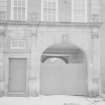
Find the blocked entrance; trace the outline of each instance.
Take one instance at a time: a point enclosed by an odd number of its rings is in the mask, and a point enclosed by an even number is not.
[[[87,93],[87,73],[86,60],[83,53],[79,48],[72,46],[72,47],[68,45],[58,45],[48,48],[44,53],[43,52],[41,65],[40,78],[40,90],[41,94],[46,95],[85,95],[86,97]]]

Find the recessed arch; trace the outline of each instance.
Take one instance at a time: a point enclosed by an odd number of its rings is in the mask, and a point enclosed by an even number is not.
[[[86,56],[83,50],[76,46],[70,43],[58,43],[60,44],[55,44],[45,49],[41,56],[41,62],[45,63],[44,62],[48,59],[51,58],[55,58],[56,57],[62,60],[66,63],[75,63],[76,61],[79,62],[83,62],[85,60],[86,62]]]
[[[83,50],[82,50],[78,47],[70,43],[58,43],[60,44],[55,44],[49,47],[45,50],[41,56],[41,62],[40,79],[40,93],[46,95],[57,95],[61,94],[74,95],[87,95],[87,76],[87,67],[86,56]],[[60,60],[63,62],[59,62]],[[59,63],[57,63],[58,60]]]

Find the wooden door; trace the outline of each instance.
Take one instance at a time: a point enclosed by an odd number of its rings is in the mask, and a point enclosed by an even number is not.
[[[8,93],[11,94],[20,95],[25,94],[26,90],[26,62],[27,62],[25,58],[13,58],[9,59],[9,73],[8,88]]]

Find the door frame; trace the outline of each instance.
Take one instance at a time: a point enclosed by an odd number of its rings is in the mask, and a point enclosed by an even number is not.
[[[4,92],[5,96],[21,97],[25,97],[29,96],[29,85],[28,80],[29,82],[29,74],[30,60],[29,60],[30,58],[29,54],[11,54],[9,55],[5,55],[5,62],[4,60],[5,64],[4,70],[5,74],[4,72],[5,78],[5,84],[4,82],[5,88],[4,90],[5,94]],[[9,92],[8,85],[9,87],[9,60],[11,59],[26,59],[26,91],[22,94],[23,93],[18,93],[16,92],[17,93],[13,92],[14,93]]]

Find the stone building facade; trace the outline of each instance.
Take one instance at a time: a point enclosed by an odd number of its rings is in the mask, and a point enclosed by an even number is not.
[[[46,95],[57,95],[61,94],[93,96],[104,96],[105,88],[104,81],[104,52],[104,23],[103,15],[104,11],[104,1],[96,0],[4,0],[0,0],[0,96],[37,96],[41,94]]]

